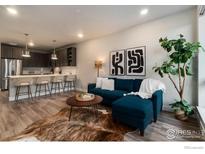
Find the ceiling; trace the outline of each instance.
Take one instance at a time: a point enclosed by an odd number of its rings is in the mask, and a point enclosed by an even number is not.
[[[91,6],[60,6],[11,6],[18,10],[18,15],[15,16],[9,15],[6,9],[7,6],[0,6],[0,42],[9,43],[17,43],[21,45],[25,43],[25,38],[23,34],[27,33],[31,34],[30,38],[35,44],[35,48],[48,49],[53,48],[53,46],[59,46],[76,43],[87,40],[117,32],[142,23],[179,12],[192,8],[193,6],[135,6]],[[150,12],[146,15],[142,16],[139,11],[144,8],[148,8]],[[79,33],[84,33],[84,38],[78,38],[77,35]],[[58,40],[54,45],[52,42],[53,39]]]

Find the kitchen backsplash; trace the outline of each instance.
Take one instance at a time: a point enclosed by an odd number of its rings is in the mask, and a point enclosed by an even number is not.
[[[29,74],[47,74],[51,73],[51,68],[43,67],[27,67],[23,68],[23,74],[26,74],[24,75]],[[62,74],[76,74],[76,67],[72,67],[64,66],[62,68],[61,66]]]
[[[51,73],[51,69],[46,67],[24,67],[23,70],[23,74],[47,74]]]
[[[72,67],[65,66],[61,67],[62,73],[63,74],[76,74],[77,70],[76,72],[76,67]]]

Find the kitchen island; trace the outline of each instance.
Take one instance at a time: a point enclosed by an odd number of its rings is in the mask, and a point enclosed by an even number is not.
[[[23,75],[9,76],[9,101],[13,101],[15,100],[16,88],[16,83],[19,82],[30,82],[31,86],[31,92],[33,97],[35,96],[36,84],[37,79],[39,78],[43,78],[45,77],[49,79],[50,81],[53,77],[57,77],[57,76],[61,77],[65,78],[63,77],[70,76],[68,77],[74,80],[76,80],[76,75],[70,74],[49,74],[47,75]],[[22,99],[28,98],[28,96],[26,95],[22,95],[24,96],[19,96],[19,100]],[[41,96],[46,95],[45,92],[41,92],[40,95]],[[72,88],[73,89],[66,88],[65,91],[72,90],[74,89]],[[60,92],[63,92],[63,90],[62,88]],[[50,84],[49,82],[49,87],[51,87]],[[53,93],[52,91],[51,93]]]

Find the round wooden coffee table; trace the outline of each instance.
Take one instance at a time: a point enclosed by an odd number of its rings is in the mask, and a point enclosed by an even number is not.
[[[69,104],[71,108],[70,107],[69,121],[70,121],[71,116],[72,112],[72,108],[75,107],[93,107],[93,109],[97,109],[97,105],[100,104],[103,100],[103,98],[101,96],[95,95],[95,98],[93,100],[89,101],[80,101],[76,100],[76,97],[75,96],[68,98],[66,102],[68,106]]]

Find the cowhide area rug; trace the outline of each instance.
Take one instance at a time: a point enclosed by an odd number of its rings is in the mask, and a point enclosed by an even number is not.
[[[111,111],[103,109],[104,110],[99,110],[95,111],[88,108],[73,108],[71,119],[70,122],[68,119],[70,111],[70,107],[66,107],[54,115],[38,121],[34,123],[27,127],[24,131],[17,135],[6,139],[8,141],[20,140],[21,141],[30,141],[28,140],[39,141],[124,141],[124,135],[128,132],[135,130],[119,123],[112,122],[112,118]]]

